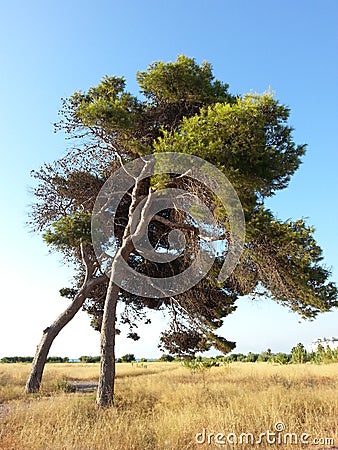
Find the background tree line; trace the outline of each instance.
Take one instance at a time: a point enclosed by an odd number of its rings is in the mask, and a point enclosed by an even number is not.
[[[163,362],[181,361],[200,362],[207,366],[218,366],[224,363],[243,362],[265,362],[283,364],[300,364],[309,362],[317,364],[325,363],[338,363],[338,349],[331,349],[328,345],[325,349],[322,345],[318,345],[317,351],[308,352],[302,343],[298,343],[295,347],[292,348],[290,353],[279,352],[273,353],[270,348],[260,353],[248,352],[247,354],[239,353],[233,353],[227,356],[221,355],[213,357],[200,357],[176,358],[169,354],[163,354],[157,361]],[[2,363],[32,363],[33,357],[12,356],[10,357],[3,357],[0,361]],[[134,354],[127,354],[115,359],[117,363],[139,362],[143,363],[149,361],[147,358],[136,359]],[[100,356],[80,356],[77,362],[88,363],[96,363],[100,362]],[[47,363],[67,363],[71,361],[68,357],[53,356],[47,358]]]
[[[296,364],[313,363],[317,364],[338,363],[338,349],[331,349],[328,345],[325,349],[322,345],[318,345],[317,351],[308,352],[302,343],[299,343],[291,349],[290,353],[281,352],[273,353],[270,348],[260,353],[247,352],[247,354],[239,353],[234,353],[226,356],[220,355],[215,357],[207,358],[200,357],[189,359],[187,365],[188,367],[193,366],[198,363],[206,367],[219,366],[225,363],[241,362],[245,363],[262,362],[275,363],[283,365],[286,364]]]
[[[33,361],[33,357],[29,356],[4,356],[0,361],[2,363],[23,363],[27,362],[30,363]],[[47,358],[46,362],[49,363],[66,363],[70,362],[68,357],[55,356],[51,356]]]

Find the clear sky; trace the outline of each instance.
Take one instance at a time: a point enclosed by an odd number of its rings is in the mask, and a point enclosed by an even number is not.
[[[53,133],[61,98],[97,84],[104,75],[125,75],[129,91],[138,92],[134,74],[156,60],[175,60],[178,54],[195,57],[198,63],[207,60],[212,63],[216,77],[229,84],[231,93],[261,92],[271,87],[280,101],[290,106],[295,142],[308,144],[307,155],[287,190],[279,192],[268,204],[281,219],[307,217],[308,222],[316,227],[316,237],[324,250],[325,264],[333,268],[333,279],[337,281],[337,197],[337,156],[338,52],[337,35],[338,3],[334,0],[287,0],[276,2],[269,0],[217,0],[212,2],[199,0],[145,1],[82,0],[62,1],[15,0],[2,3],[0,17],[0,95],[2,219],[0,223],[2,240],[1,281],[0,355],[33,355],[44,328],[64,309],[67,301],[59,297],[58,290],[68,284],[71,274],[56,255],[50,255],[40,236],[32,235],[25,225],[29,205],[33,200],[28,190],[33,184],[29,170],[38,169],[43,163],[59,158],[67,148],[64,137]],[[224,336],[237,342],[237,352],[262,351],[269,347],[274,351],[287,351],[299,341],[307,344],[319,336],[338,336],[338,311],[324,314],[313,322],[300,322],[296,315],[270,301],[254,302],[241,298],[237,311],[226,319],[222,331]],[[89,327],[89,318],[82,312],[61,333],[53,345],[50,354],[75,357],[85,354],[99,354],[99,335]],[[133,352],[138,357],[160,356],[157,344],[163,321],[160,316],[149,326],[141,330],[142,338],[137,344],[119,335],[117,345],[117,355]]]

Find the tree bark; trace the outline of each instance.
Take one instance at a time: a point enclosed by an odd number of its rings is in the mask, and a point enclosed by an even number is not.
[[[152,196],[151,190],[142,212],[140,222],[134,234],[130,236],[130,226],[132,218],[132,213],[137,202],[136,201],[132,204],[129,216],[129,220],[121,246],[114,257],[110,275],[110,279],[105,301],[101,330],[101,353],[99,382],[96,401],[98,406],[103,407],[112,406],[114,402],[115,366],[115,342],[116,320],[116,310],[120,288],[114,281],[121,259],[127,261],[129,256],[134,248],[133,238],[135,241],[139,236],[143,234],[146,226],[146,222],[143,217],[149,207]],[[136,184],[135,191],[138,187]],[[136,198],[135,192],[133,197]]]
[[[142,188],[144,174],[149,172],[154,165],[154,160],[148,160],[145,164],[138,177],[135,178],[135,183],[131,194],[132,199],[128,214],[128,222],[124,232],[121,246],[115,255],[112,264],[109,284],[105,300],[101,331],[101,353],[99,382],[96,399],[97,405],[101,407],[112,406],[114,403],[115,361],[115,344],[116,310],[120,288],[115,282],[119,264],[122,258],[126,261],[134,248],[134,242],[144,233],[146,226],[145,216],[151,204],[153,191],[150,187],[145,204],[142,209],[141,214],[140,221],[133,235],[131,235],[131,226],[135,209],[141,199],[140,195]]]
[[[87,296],[96,284],[102,282],[105,276],[94,278],[84,283],[75,296],[72,302],[58,317],[51,325],[44,330],[42,338],[37,348],[28,380],[26,384],[25,391],[27,393],[31,393],[39,391],[46,360],[51,346],[55,338],[65,326],[66,326],[79,310],[82,306]]]
[[[101,350],[100,371],[99,382],[96,401],[98,406],[103,407],[112,406],[114,402],[115,368],[115,342],[116,320],[116,309],[120,287],[114,283],[115,273],[121,257],[127,260],[133,248],[133,245],[130,237],[123,240],[123,244],[115,256],[112,265],[109,284],[106,296],[102,322],[101,331]]]

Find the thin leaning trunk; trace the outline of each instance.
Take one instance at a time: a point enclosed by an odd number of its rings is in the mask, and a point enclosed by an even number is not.
[[[49,351],[54,340],[60,332],[70,321],[80,309],[86,297],[84,294],[84,289],[81,289],[67,309],[61,313],[57,319],[48,327],[44,330],[42,338],[37,348],[29,377],[27,381],[25,390],[27,394],[39,391],[43,373]]]
[[[43,331],[43,336],[38,346],[32,363],[32,367],[25,388],[26,393],[31,393],[39,391],[45,365],[49,351],[54,340],[60,332],[73,318],[80,309],[88,295],[96,285],[104,281],[106,276],[94,277],[96,269],[90,261],[86,252],[85,244],[81,243],[80,247],[82,260],[86,268],[86,273],[84,281],[79,290],[74,297],[71,303],[57,318],[52,324]]]

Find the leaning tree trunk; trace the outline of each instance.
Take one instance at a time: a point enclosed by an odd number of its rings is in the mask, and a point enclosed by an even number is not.
[[[31,393],[36,392],[39,390],[45,365],[50,348],[55,338],[65,326],[66,326],[79,310],[82,306],[87,296],[96,284],[100,283],[104,277],[98,277],[84,283],[75,296],[72,302],[58,317],[51,325],[44,330],[42,338],[37,348],[32,364],[31,372],[27,381],[25,389],[26,393]]]
[[[112,406],[114,402],[115,362],[115,352],[116,310],[120,288],[114,282],[116,271],[121,257],[127,260],[133,247],[130,237],[123,241],[123,244],[115,256],[111,269],[110,280],[106,296],[102,322],[101,331],[101,349],[100,370],[99,383],[97,393],[97,404],[101,407]]]
[[[116,312],[117,302],[119,291],[119,287],[113,283],[111,279],[107,293],[101,331],[101,349],[100,370],[99,383],[97,393],[97,404],[102,407],[113,405],[114,399],[115,365],[115,332]]]
[[[134,213],[137,205],[141,199],[140,195],[142,188],[144,174],[152,168],[154,164],[154,160],[148,160],[145,164],[139,176],[135,178],[135,183],[131,194],[132,199],[128,214],[128,222],[123,235],[122,244],[120,248],[116,253],[113,260],[110,275],[110,279],[105,301],[101,330],[101,350],[100,373],[96,402],[99,407],[112,406],[114,402],[115,361],[115,333],[116,311],[117,304],[120,288],[116,283],[119,266],[121,259],[127,260],[134,248],[134,244],[145,232],[147,225],[145,218],[152,202],[153,190],[150,188],[144,205],[141,212],[139,222],[134,233],[131,236],[131,227]]]

